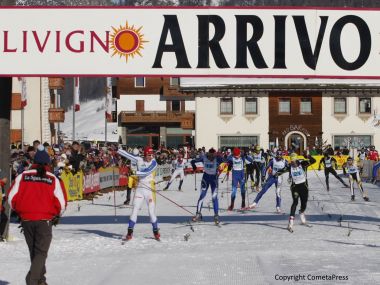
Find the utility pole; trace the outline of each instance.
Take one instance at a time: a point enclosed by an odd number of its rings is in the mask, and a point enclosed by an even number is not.
[[[8,189],[11,182],[10,179],[10,123],[12,91],[12,78],[6,77],[0,77],[0,96],[1,100],[0,109],[0,164],[1,173],[0,171],[0,178],[8,177],[8,182],[4,189]],[[5,212],[8,217],[8,223],[9,225],[9,218],[10,214],[9,207],[8,203],[6,203]],[[8,226],[7,226],[3,237],[7,239],[8,237]]]

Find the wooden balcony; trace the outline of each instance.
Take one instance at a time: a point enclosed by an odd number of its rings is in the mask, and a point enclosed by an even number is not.
[[[65,112],[63,108],[50,108],[48,112],[49,116],[49,122],[52,123],[59,123],[64,122],[65,118]]]
[[[195,113],[191,112],[155,112],[120,112],[120,119],[121,123],[135,124],[144,123],[154,123],[158,124],[173,123],[180,123],[181,128],[186,129],[194,129]]]
[[[20,110],[22,109],[21,104],[21,94],[19,93],[12,93],[12,99],[11,106],[11,110]]]
[[[49,89],[64,89],[65,83],[65,82],[64,78],[58,77],[60,78],[49,78]]]

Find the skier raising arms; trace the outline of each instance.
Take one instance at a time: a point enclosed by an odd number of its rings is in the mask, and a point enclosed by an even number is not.
[[[301,223],[305,225],[306,223],[305,211],[307,206],[308,194],[307,169],[310,165],[314,164],[316,161],[311,155],[307,156],[307,159],[303,160],[298,160],[296,152],[290,155],[291,163],[286,167],[279,173],[289,172],[289,180],[292,182],[290,187],[292,195],[293,201],[290,212],[289,223],[287,229],[292,233],[294,224],[295,214],[299,198],[301,201],[301,207],[299,212],[300,214]]]
[[[204,166],[204,173],[202,178],[201,187],[201,191],[199,199],[197,205],[197,211],[195,216],[191,219],[195,222],[196,221],[200,221],[202,218],[201,212],[203,204],[204,199],[206,196],[209,185],[211,187],[212,197],[214,213],[214,221],[216,225],[219,225],[218,204],[218,192],[217,171],[220,164],[224,162],[223,158],[219,156],[216,156],[216,152],[215,149],[211,148],[206,155],[201,155],[199,158],[191,160],[191,164],[195,172],[197,162],[203,162]]]
[[[360,177],[359,170],[354,164],[352,157],[347,157],[347,162],[343,164],[345,171],[349,176],[351,195],[351,201],[355,201],[354,188],[354,181],[356,181],[363,198],[365,201],[369,201],[368,195],[363,189],[362,182]]]
[[[129,220],[128,232],[125,238],[127,240],[131,240],[132,238],[134,227],[136,223],[137,219],[137,215],[140,208],[145,199],[147,205],[151,223],[153,228],[153,233],[156,240],[160,240],[160,235],[158,227],[157,218],[155,214],[155,180],[154,182],[155,171],[157,167],[157,163],[153,156],[153,151],[151,147],[148,146],[144,148],[144,158],[139,157],[120,149],[118,151],[119,154],[129,159],[133,162],[137,162],[137,170],[135,174],[138,178],[138,183],[136,188],[136,192],[133,204],[133,208],[132,213]]]
[[[232,211],[234,207],[234,203],[236,196],[237,189],[237,185],[239,184],[241,192],[242,202],[241,208],[243,209],[246,207],[245,202],[245,187],[244,170],[245,162],[244,158],[241,157],[241,152],[239,148],[234,148],[233,151],[233,155],[228,157],[227,160],[229,166],[232,170],[232,184],[231,203],[229,207],[228,208],[229,211]],[[246,157],[246,159],[248,159],[252,164],[253,160],[249,157]]]
[[[282,179],[280,170],[281,170],[288,166],[288,162],[282,157],[282,151],[276,151],[276,156],[270,161],[266,170],[268,173],[268,178],[261,190],[256,197],[254,201],[249,207],[249,209],[255,208],[260,200],[270,187],[275,183],[276,189],[276,210],[279,214],[281,211],[281,189]]]
[[[325,151],[324,156],[320,161],[318,169],[319,171],[322,163],[324,165],[325,179],[326,183],[327,191],[329,191],[329,175],[330,173],[338,179],[345,187],[349,187],[342,179],[342,178],[338,176],[336,170],[335,172],[334,166],[337,167],[337,162],[335,158],[331,157],[328,153],[327,151],[326,153]]]
[[[168,190],[171,184],[178,175],[180,176],[180,181],[178,191],[181,191],[182,183],[183,185],[184,175],[184,169],[186,164],[184,161],[182,153],[177,156],[177,159],[173,160],[172,163],[173,172],[170,180],[166,186],[163,190]]]

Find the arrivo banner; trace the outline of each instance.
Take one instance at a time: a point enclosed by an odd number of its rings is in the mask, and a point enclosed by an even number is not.
[[[379,64],[380,60],[380,10],[368,9],[253,7],[120,7],[1,7],[0,12],[0,75],[26,76],[63,75],[112,76],[135,75],[150,76],[271,77],[328,78],[380,78]]]

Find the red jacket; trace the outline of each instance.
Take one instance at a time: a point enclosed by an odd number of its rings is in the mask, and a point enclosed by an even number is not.
[[[378,161],[379,156],[377,151],[376,150],[372,150],[368,153],[368,157],[369,159],[374,161]]]
[[[41,220],[51,220],[54,216],[59,215],[64,211],[67,205],[67,198],[65,189],[63,183],[55,176],[51,173],[47,171],[45,177],[41,178],[37,176],[37,169],[31,169],[17,176],[8,193],[8,202],[13,210],[15,210],[22,220],[28,220],[32,221]]]

